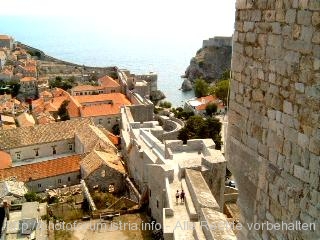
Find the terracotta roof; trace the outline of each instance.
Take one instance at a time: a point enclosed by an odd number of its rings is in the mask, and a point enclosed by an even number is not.
[[[17,180],[20,181],[25,182],[47,178],[69,173],[74,172],[80,171],[80,159],[81,159],[80,155],[74,155],[72,156],[64,157],[52,160],[36,163],[30,164],[4,169],[0,169],[0,179],[4,180],[10,177],[17,177]]]
[[[52,93],[47,91],[44,91],[40,93],[40,97],[53,97],[53,94]]]
[[[102,147],[105,149],[108,149],[108,151],[116,151],[117,149],[104,132],[99,128],[95,126],[91,125],[89,125],[89,127],[81,129],[77,129],[75,134],[84,147],[84,152],[89,152],[96,148],[97,146]]]
[[[96,170],[100,168],[101,166],[106,165],[120,172],[121,173],[125,173],[125,170],[119,158],[116,153],[94,150],[85,157],[81,162],[81,169],[85,178],[87,177]]]
[[[90,119],[80,118],[62,122],[58,122],[44,125],[36,125],[32,127],[22,127],[15,129],[10,130],[0,131],[0,149],[12,149],[25,146],[58,141],[74,138],[75,132],[76,130],[81,131],[86,128],[92,123]]]
[[[106,94],[90,95],[73,96],[80,104],[85,103],[102,102],[106,101],[111,100],[114,102],[112,103],[117,103],[125,105],[131,105],[130,101],[128,100],[124,94],[120,93],[110,93]]]
[[[76,86],[71,89],[73,91],[91,91],[100,90],[104,88],[100,86],[84,85],[78,85],[80,86]]]
[[[195,99],[201,103],[201,105],[197,106],[196,107],[197,110],[205,110],[207,105],[210,103],[214,103],[217,104],[217,105],[219,109],[224,108],[224,106],[222,102],[223,101],[220,101],[217,97],[210,95],[208,96]]]
[[[99,81],[100,85],[106,88],[112,87],[116,88],[114,87],[120,87],[119,83],[109,76],[107,75],[103,77],[99,79],[98,78],[98,83]]]
[[[120,107],[123,105],[115,104],[98,104],[96,105],[84,106],[80,108],[80,113],[82,117],[93,117],[100,116],[113,115],[120,114]]]
[[[13,38],[11,36],[7,35],[0,35],[0,39],[3,40],[10,40]]]
[[[0,169],[3,169],[11,167],[12,161],[10,154],[6,153],[7,152],[0,151]]]
[[[20,82],[25,82],[36,81],[36,78],[32,77],[25,77],[21,79],[20,78]]]

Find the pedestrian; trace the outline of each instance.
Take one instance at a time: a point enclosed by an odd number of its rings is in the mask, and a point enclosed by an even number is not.
[[[181,203],[184,203],[185,195],[184,191],[182,189],[180,195]]]
[[[180,196],[179,190],[177,190],[176,195],[176,202],[177,204]]]

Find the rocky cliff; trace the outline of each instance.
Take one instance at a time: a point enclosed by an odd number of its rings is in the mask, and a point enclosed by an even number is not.
[[[215,80],[220,78],[223,73],[228,69],[230,69],[231,63],[231,57],[232,49],[231,44],[226,45],[213,43],[211,46],[207,44],[203,47],[197,51],[196,56],[192,58],[188,67],[185,72],[185,77],[192,82],[199,78],[205,79],[208,82],[214,82]]]

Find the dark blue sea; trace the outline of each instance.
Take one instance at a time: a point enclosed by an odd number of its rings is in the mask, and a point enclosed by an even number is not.
[[[192,32],[179,31],[166,33],[165,29],[159,29],[159,31],[151,31],[148,35],[148,30],[135,32],[133,29],[120,29],[115,25],[94,24],[93,22],[88,23],[85,18],[80,18],[32,16],[24,17],[0,16],[0,34],[7,34],[12,36],[18,41],[42,50],[47,54],[60,59],[80,64],[92,66],[116,66],[127,69],[134,73],[141,74],[152,71],[158,73],[158,88],[164,92],[168,101],[172,102],[175,107],[183,105],[184,101],[194,96],[192,92],[183,92],[179,89],[182,83],[181,75],[183,75],[191,59],[201,47],[203,38],[192,35]],[[210,31],[207,38],[212,37]]]

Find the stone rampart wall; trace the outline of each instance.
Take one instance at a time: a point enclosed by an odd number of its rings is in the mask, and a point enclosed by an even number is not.
[[[320,188],[319,184],[320,164],[320,18],[320,0],[298,0],[294,1],[276,0],[237,0],[235,30],[233,37],[232,76],[230,98],[228,135],[227,150],[226,155],[239,187],[239,197],[238,202],[241,209],[243,227],[255,222],[290,223],[297,221],[301,223],[314,223],[318,225],[315,231],[294,230],[290,231],[283,229],[276,231],[259,231],[244,229],[240,233],[238,239],[320,239],[319,213]]]

